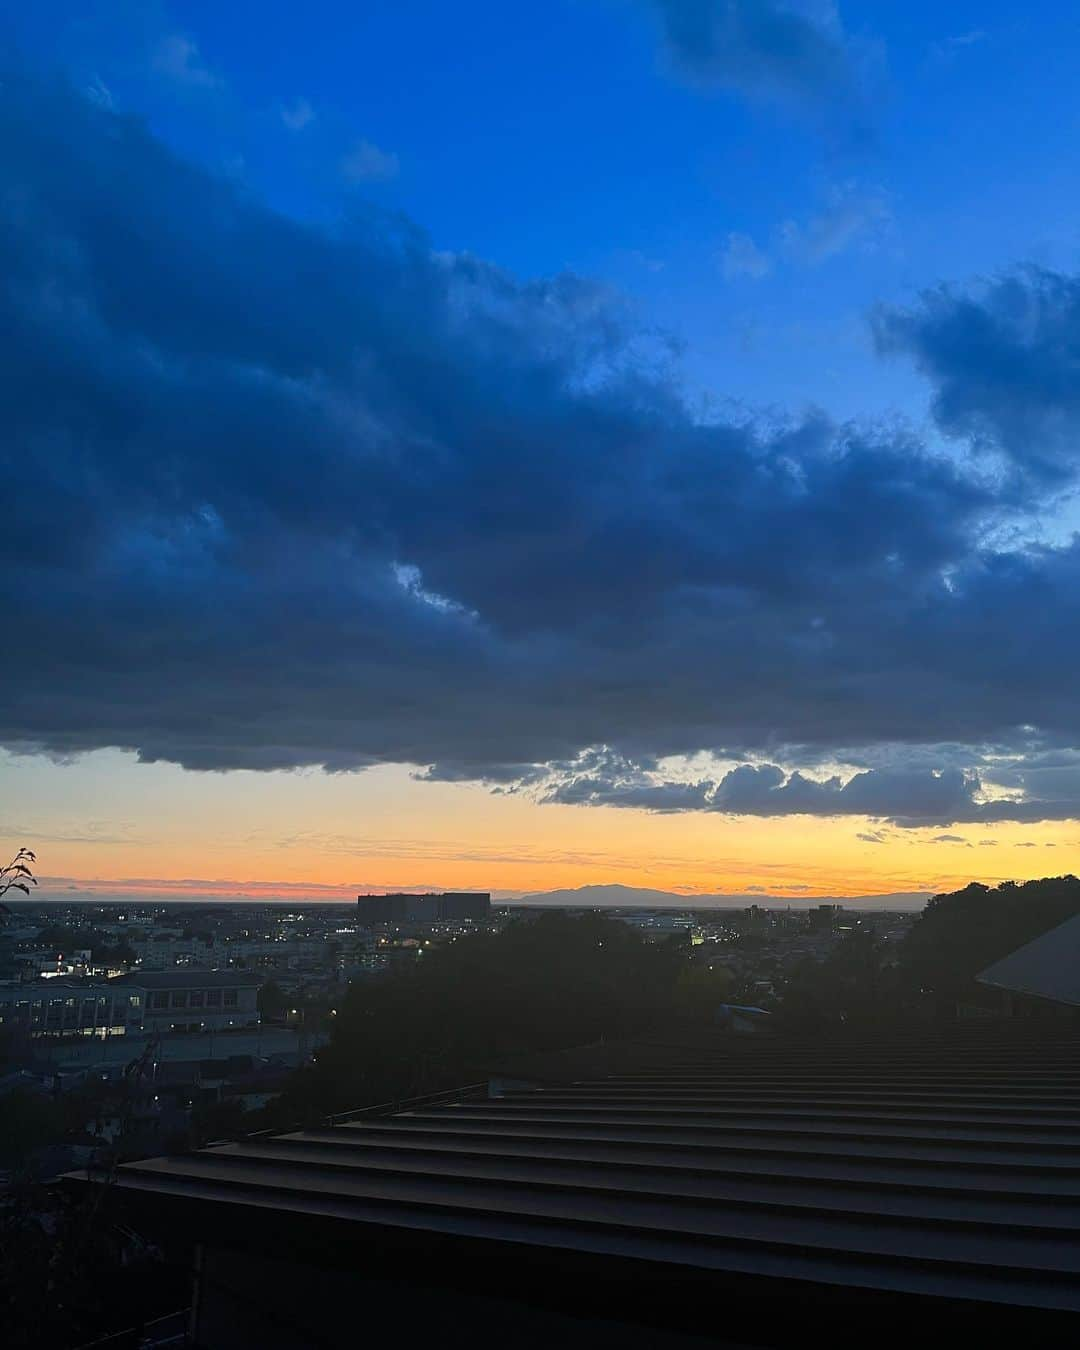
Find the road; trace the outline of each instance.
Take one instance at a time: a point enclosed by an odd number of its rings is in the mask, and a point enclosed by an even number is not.
[[[300,1051],[298,1032],[290,1028],[268,1026],[253,1030],[219,1031],[211,1033],[165,1035],[160,1041],[159,1060],[185,1060],[223,1058],[234,1055],[253,1055],[265,1057],[282,1054],[291,1056],[295,1062]],[[56,1065],[71,1066],[125,1063],[140,1054],[146,1045],[146,1037],[115,1037],[107,1040],[93,1039],[48,1044],[43,1039],[34,1045],[35,1055]],[[307,1037],[308,1051],[312,1050],[327,1039],[323,1034],[309,1033]]]

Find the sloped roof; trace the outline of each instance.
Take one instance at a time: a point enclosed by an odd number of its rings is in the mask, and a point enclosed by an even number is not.
[[[171,1205],[196,1204],[198,1232],[219,1231],[222,1222],[280,1226],[275,1241],[290,1247],[303,1225],[316,1225],[318,1251],[331,1250],[351,1230],[370,1252],[387,1234],[426,1234],[442,1243],[483,1240],[524,1248],[630,1259],[635,1281],[669,1267],[742,1280],[752,1274],[775,1282],[898,1298],[950,1297],[981,1306],[1080,1311],[1080,1040],[1070,1028],[1046,1038],[1025,1023],[896,1036],[787,1044],[771,1038],[726,1038],[663,1058],[651,1044],[642,1062],[491,1099],[475,1093],[390,1114],[361,1112],[346,1122],[124,1164],[114,1174],[119,1192],[145,1195],[157,1217]]]
[[[1038,937],[985,969],[976,977],[980,984],[1080,1007],[1080,914]]]

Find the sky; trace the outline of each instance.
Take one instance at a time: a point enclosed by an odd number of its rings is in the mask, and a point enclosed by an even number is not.
[[[37,849],[45,894],[345,894],[384,887],[470,887],[510,894],[609,881],[683,891],[849,896],[1073,872],[1080,835],[1080,505],[1080,188],[1075,173],[1080,29],[1071,6],[806,0],[399,0],[357,4],[39,3],[0,24],[0,419],[5,498],[0,594],[7,644],[0,676],[0,841]]]

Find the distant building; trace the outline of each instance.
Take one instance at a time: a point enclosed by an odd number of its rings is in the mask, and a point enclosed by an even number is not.
[[[635,929],[648,942],[658,942],[680,939],[691,945],[700,945],[703,941],[699,920],[689,913],[656,910],[652,911],[612,911],[612,917]]]
[[[490,916],[491,902],[489,893],[464,893],[449,893],[360,895],[357,899],[360,922],[367,926],[382,924],[432,924],[441,922],[482,921]]]
[[[231,971],[172,971],[164,972],[137,972],[110,979],[81,979],[58,977],[29,981],[0,983],[0,1030],[10,1030],[34,1038],[47,1037],[136,1035],[175,1031],[205,1031],[259,1026],[257,994],[264,977]]]
[[[823,903],[808,912],[808,928],[814,932],[826,932],[835,930],[839,925],[843,912],[843,908],[840,904]]]
[[[83,949],[65,953],[51,949],[18,954],[15,958],[16,964],[36,976],[45,979],[66,976],[79,976],[88,974],[91,964],[91,950]]]
[[[258,989],[265,981],[263,976],[227,970],[215,971],[174,969],[160,972],[134,972],[109,981],[110,986],[123,988],[140,1001],[130,1008],[128,1019],[129,1032],[203,1031],[258,1027],[260,1020],[257,1004]]]
[[[772,927],[772,915],[765,909],[755,904],[739,912],[736,918],[736,923],[743,933],[755,935],[762,935]]]
[[[130,1010],[139,1013],[139,1007],[130,1005],[131,990],[114,988],[115,981],[73,978],[58,976],[28,981],[0,982],[0,1031],[33,1038],[83,1036],[102,1037],[126,1034]]]

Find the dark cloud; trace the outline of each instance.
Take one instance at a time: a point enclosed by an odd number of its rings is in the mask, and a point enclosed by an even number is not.
[[[543,800],[579,804],[636,807],[657,811],[707,810],[736,815],[783,816],[798,814],[824,815],[864,815],[893,820],[901,824],[925,824],[953,818],[972,807],[974,784],[960,771],[936,774],[929,771],[869,770],[855,775],[845,782],[838,775],[825,780],[812,779],[798,771],[788,772],[776,764],[738,765],[716,781],[674,782],[620,768],[589,763],[585,773],[557,768],[555,784],[549,787]],[[880,836],[859,835],[869,842],[880,842]]]
[[[917,304],[909,309],[883,308],[876,314],[875,329],[881,350],[909,354],[934,385],[933,416],[944,434],[963,440],[978,452],[998,454],[1012,472],[1052,483],[1071,482],[1077,471],[1080,424],[1080,384],[1076,377],[1077,352],[1080,347],[1080,280],[1043,268],[1027,267],[971,290],[944,286],[924,293]]]
[[[834,12],[793,0],[647,0],[660,19],[668,58],[676,72],[697,86],[727,88],[752,96],[776,99],[802,106],[831,127],[866,138],[873,120],[865,86],[867,49],[852,43]]]
[[[677,781],[640,768],[610,753],[589,752],[576,763],[552,765],[541,792],[542,801],[581,805],[629,807],[658,812],[700,810],[735,815],[778,816],[866,816],[909,829],[963,823],[990,824],[1008,820],[1029,822],[1068,819],[1080,816],[1080,799],[989,798],[975,769],[906,767],[878,768],[820,780],[773,764],[741,764],[717,779]],[[857,839],[872,843],[886,842],[887,833],[876,830],[857,833]],[[938,834],[931,842],[971,845],[962,835]]]
[[[199,769],[354,768],[393,760],[446,780],[478,779],[554,801],[767,814],[851,814],[930,824],[1079,815],[1068,747],[1080,741],[1073,673],[1080,655],[1080,546],[994,550],[990,531],[1043,510],[1040,480],[1028,476],[1025,491],[926,448],[903,428],[836,426],[819,413],[783,422],[700,422],[686,409],[664,345],[638,329],[615,296],[576,276],[524,282],[468,256],[438,254],[411,222],[359,206],[333,231],[298,225],[171,154],[138,123],[68,90],[9,74],[0,90],[0,138],[6,171],[0,201],[3,462],[9,507],[1,542],[0,605],[20,650],[0,671],[0,742],[61,756],[110,745]],[[1041,747],[1012,801],[987,801],[983,783],[997,781],[964,746],[1028,744],[1037,720]],[[689,780],[663,760],[720,748],[741,766]],[[860,772],[823,779],[810,769],[841,747]],[[893,763],[881,743],[924,756]]]

